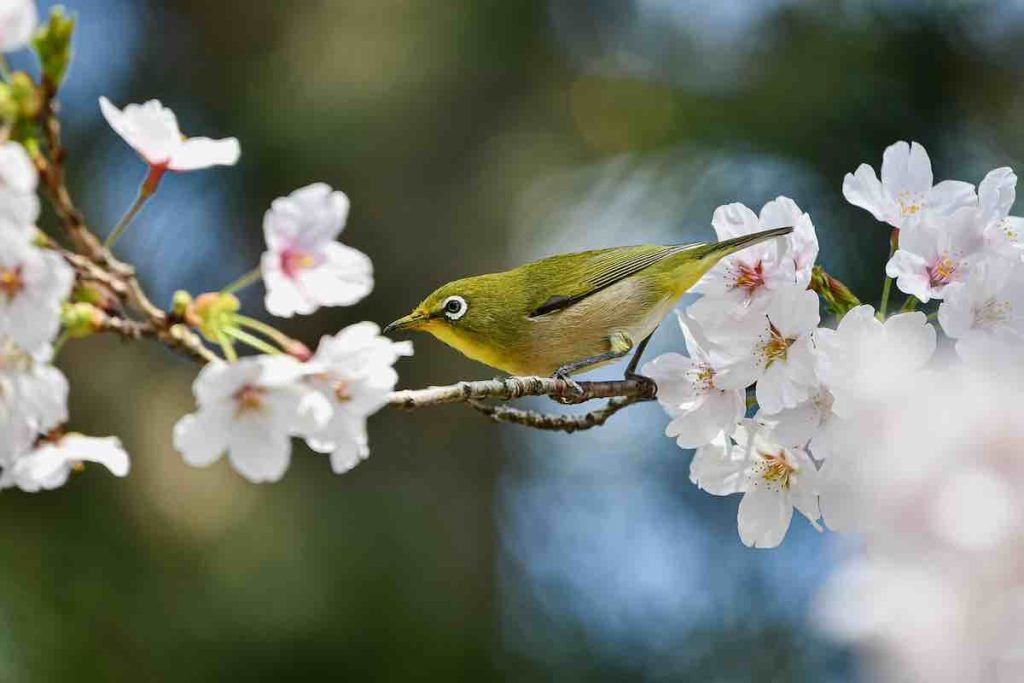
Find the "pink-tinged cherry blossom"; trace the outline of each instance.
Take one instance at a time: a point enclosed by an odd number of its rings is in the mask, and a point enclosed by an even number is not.
[[[970,206],[947,216],[927,211],[919,213],[907,222],[899,237],[899,246],[886,265],[886,276],[896,279],[896,284],[900,291],[913,296],[926,303],[932,299],[942,299],[948,285],[966,280],[972,266],[987,255],[984,233],[985,224],[979,221],[979,211]]]
[[[721,348],[722,356],[728,360],[719,373],[719,386],[730,389],[742,389],[757,381],[756,394],[758,403],[764,412],[771,413],[796,406],[807,398],[817,383],[813,345],[813,333],[820,321],[819,302],[816,294],[799,286],[791,284],[777,291],[764,312],[752,311],[743,319],[738,320],[727,329],[720,327],[709,338]]]
[[[188,464],[199,467],[210,465],[226,452],[231,465],[244,477],[256,483],[277,481],[283,476],[290,462],[291,437],[308,435],[323,428],[331,414],[331,408],[324,396],[308,387],[303,381],[310,369],[289,356],[257,356],[244,358],[233,363],[214,362],[203,368],[193,385],[198,410],[180,419],[174,429],[174,445]]]
[[[0,52],[8,52],[15,51],[27,46],[38,24],[38,13],[36,7],[35,0],[6,0],[0,4]]]
[[[412,342],[394,342],[380,335],[380,328],[372,322],[361,322],[345,328],[333,336],[324,336],[309,363],[310,372],[305,382],[323,396],[333,409],[330,417],[321,429],[307,435],[306,441],[313,450],[329,454],[333,472],[340,474],[348,471],[370,455],[365,419],[387,404],[388,395],[395,387],[398,377],[393,365],[400,357],[413,355]]]
[[[71,268],[59,255],[49,250],[38,248],[30,242],[30,237],[26,232],[0,229],[0,337],[7,336],[28,353],[36,353],[48,345],[54,338],[59,328],[61,304],[69,295],[75,277]]]
[[[264,218],[264,233],[268,249],[261,259],[261,269],[266,289],[265,306],[271,314],[281,317],[312,313],[322,306],[345,306],[354,304],[366,296],[373,288],[373,270],[371,260],[361,252],[336,241],[345,226],[350,202],[345,194],[322,183],[316,183],[292,192],[289,196],[275,199]]]
[[[199,170],[215,166],[236,164],[240,156],[240,145],[235,137],[217,140],[204,137],[189,138],[183,135],[179,127],[175,114],[156,100],[150,100],[142,104],[129,104],[121,111],[105,97],[101,97],[99,101],[103,116],[118,135],[141,156],[151,169],[143,189],[151,195],[165,171],[181,172]]]
[[[27,353],[9,338],[0,337],[0,463],[4,462],[31,443],[38,434],[45,433],[67,421],[68,382],[63,373],[49,363],[51,352],[48,346],[34,354]]]
[[[721,437],[698,451],[691,465],[691,480],[714,496],[743,492],[738,512],[738,530],[742,542],[749,547],[764,548],[777,547],[785,537],[795,507],[818,529],[817,470],[812,460],[802,448],[782,445],[769,428],[750,419],[744,419],[731,436],[736,445]]]
[[[965,182],[947,180],[934,185],[931,163],[927,153],[922,146],[915,142],[909,143],[900,140],[884,150],[881,171],[881,181],[877,177],[873,168],[867,164],[861,164],[854,173],[845,175],[842,192],[847,201],[870,212],[878,220],[897,228],[903,228],[906,220],[927,209],[938,215],[950,213],[961,207],[970,206],[977,202],[973,185]]]
[[[701,331],[695,322],[679,314],[678,320],[685,342],[687,357],[677,353],[666,353],[644,365],[641,372],[655,381],[658,387],[658,401],[671,419],[665,430],[666,436],[675,437],[680,448],[694,448],[705,445],[719,436],[730,436],[745,412],[745,393],[742,388],[722,389],[716,385],[716,374],[726,360],[704,339]]]
[[[755,420],[769,427],[781,443],[805,448],[816,460],[823,460],[829,457],[834,450],[839,419],[832,410],[834,399],[830,391],[821,384],[812,389],[808,398],[794,407],[783,409],[771,415],[762,410],[755,415]]]
[[[73,470],[80,468],[87,462],[100,463],[116,476],[126,477],[130,468],[129,457],[119,440],[114,437],[101,438],[84,436],[79,434],[67,434],[54,441],[44,441],[33,450],[19,457],[3,469],[0,479],[0,488],[16,487],[27,492],[55,489],[65,484]]]
[[[967,281],[948,288],[946,296],[938,310],[938,321],[947,335],[956,340],[956,352],[965,360],[974,364],[984,365],[1005,355],[1021,355],[1024,350],[1024,265],[1020,261],[991,258],[978,265]],[[1003,354],[994,352],[998,345],[1005,349]]]

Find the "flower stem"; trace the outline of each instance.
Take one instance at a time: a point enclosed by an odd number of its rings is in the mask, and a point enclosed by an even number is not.
[[[104,247],[108,249],[112,249],[141,209],[152,193],[146,193],[140,190],[135,200],[104,241]]]
[[[233,293],[242,289],[259,280],[261,276],[261,268],[258,266],[253,269],[231,283],[220,290],[222,294]]]
[[[918,305],[919,301],[914,295],[910,295],[904,303],[900,310],[903,312],[911,312],[916,310]]]
[[[238,358],[232,343],[223,333],[218,335],[217,339],[220,345],[225,358],[230,362],[235,362]]]
[[[54,343],[52,349],[52,355],[55,359],[71,335],[70,330],[64,329]]]
[[[891,289],[892,283],[892,279],[886,274],[883,284],[882,294],[877,316],[880,320],[884,321],[886,317]],[[898,231],[894,230],[889,241],[889,260],[895,252],[898,236]]]
[[[262,321],[242,315],[237,315],[234,319],[238,325],[251,329],[267,337],[284,348],[290,345],[293,341],[292,339],[272,326]]]
[[[12,78],[12,73],[8,64],[6,57],[0,54],[0,79],[6,82],[10,82]]]
[[[237,340],[257,350],[270,355],[280,355],[282,352],[268,343],[240,329],[232,327],[226,327],[225,333]]]

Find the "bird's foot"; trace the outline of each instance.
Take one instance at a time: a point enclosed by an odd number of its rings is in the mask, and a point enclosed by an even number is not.
[[[656,397],[658,389],[656,382],[649,377],[633,372],[627,372],[624,376],[626,380],[637,382],[640,388],[640,396],[652,399]]]
[[[559,368],[551,377],[561,380],[565,383],[567,389],[566,393],[553,396],[552,398],[558,402],[564,404],[571,404],[578,403],[580,399],[584,394],[582,386],[575,380],[571,376],[568,371]]]

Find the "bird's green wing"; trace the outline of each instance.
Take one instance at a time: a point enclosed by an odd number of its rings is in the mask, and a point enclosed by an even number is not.
[[[688,245],[665,246],[657,245],[640,245],[561,255],[545,259],[523,267],[524,285],[533,296],[529,317],[537,317],[562,310],[608,287],[692,246]]]

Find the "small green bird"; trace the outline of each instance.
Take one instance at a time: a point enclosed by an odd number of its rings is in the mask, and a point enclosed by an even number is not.
[[[634,374],[647,341],[678,299],[722,258],[748,246],[792,233],[792,227],[781,227],[717,242],[669,246],[645,245],[613,248],[554,256],[504,272],[465,278],[445,284],[425,298],[411,313],[387,325],[384,331],[424,330],[470,358],[513,375],[553,375],[568,379],[571,374],[621,358],[636,349],[625,376]]]

